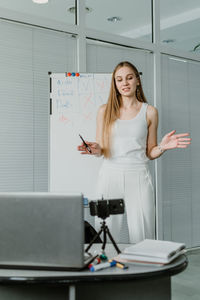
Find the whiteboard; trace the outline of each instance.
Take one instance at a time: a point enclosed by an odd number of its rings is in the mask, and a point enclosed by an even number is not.
[[[52,192],[74,192],[83,193],[84,197],[96,200],[96,183],[99,169],[102,162],[102,158],[98,158],[94,156],[82,155],[77,150],[77,146],[81,144],[79,134],[81,134],[85,140],[91,141],[95,141],[96,133],[96,118],[98,107],[107,102],[111,80],[111,74],[88,74],[84,73],[77,76],[66,76],[66,73],[50,73],[51,88],[50,95],[51,103],[50,126],[50,159],[49,190]]]

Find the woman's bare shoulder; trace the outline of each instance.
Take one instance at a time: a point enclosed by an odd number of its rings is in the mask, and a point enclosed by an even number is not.
[[[100,106],[98,110],[98,114],[99,116],[103,116],[105,112],[106,106],[106,104],[104,104]]]
[[[156,127],[158,124],[158,112],[157,108],[153,107],[155,106],[149,105],[148,104],[147,111],[147,115],[146,113],[148,126],[151,126],[149,125],[154,124]]]
[[[158,112],[157,108],[151,105],[148,105],[147,110],[147,115],[150,119],[154,118],[158,116]]]

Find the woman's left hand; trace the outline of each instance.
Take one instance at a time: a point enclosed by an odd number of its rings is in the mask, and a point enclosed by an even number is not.
[[[175,134],[176,130],[174,130],[170,132],[163,137],[161,142],[160,145],[164,151],[165,150],[166,150],[178,148],[187,148],[191,142],[191,138],[188,138],[189,134],[190,133],[187,133]]]

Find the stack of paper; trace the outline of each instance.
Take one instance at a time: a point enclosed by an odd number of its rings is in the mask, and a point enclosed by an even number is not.
[[[167,264],[171,262],[173,260],[180,255],[184,253],[185,245],[186,244],[167,241],[146,239],[143,241],[128,247],[124,249],[124,251],[115,258],[117,260],[127,262],[133,262],[149,264]]]

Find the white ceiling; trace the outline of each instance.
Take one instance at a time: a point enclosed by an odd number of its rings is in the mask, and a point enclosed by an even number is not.
[[[151,40],[151,0],[86,0],[86,6],[92,9],[91,13],[86,13],[86,23],[87,27],[103,31],[122,35],[124,36],[146,40]],[[176,40],[169,45],[171,46],[190,51],[193,49],[196,44],[200,43],[200,0],[160,0],[161,14],[161,40]],[[35,4],[30,0],[0,0],[0,8],[8,9],[14,12],[34,16],[38,16],[47,19],[65,23],[68,24],[74,24],[74,15],[68,11],[69,8],[74,6],[75,0],[49,0],[49,4]],[[121,21],[113,23],[107,21],[107,17],[119,16]]]

